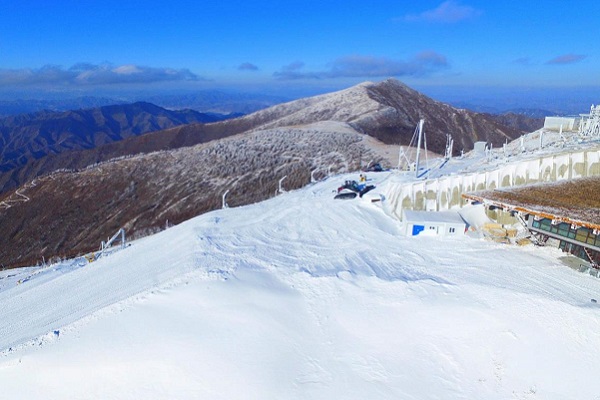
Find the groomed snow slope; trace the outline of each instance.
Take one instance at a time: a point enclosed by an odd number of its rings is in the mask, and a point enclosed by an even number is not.
[[[36,274],[18,286],[14,281],[35,272],[32,268],[0,273],[0,397],[10,399],[420,399],[599,399],[600,383],[595,377],[600,355],[600,308],[589,300],[600,297],[600,280],[567,268],[557,260],[563,254],[553,248],[516,248],[468,238],[401,237],[399,224],[374,204],[362,200],[334,201],[331,191],[345,178],[340,177],[254,205],[208,213],[136,243],[124,250],[81,268],[77,263],[55,265]]]

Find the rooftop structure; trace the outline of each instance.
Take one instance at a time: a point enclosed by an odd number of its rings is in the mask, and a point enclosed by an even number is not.
[[[560,221],[600,230],[600,177],[585,178],[561,181],[548,184],[542,184],[483,191],[472,194],[463,194],[464,198],[481,202],[503,208],[541,217],[551,217]]]
[[[600,195],[600,177],[592,177],[531,186],[482,191],[477,193],[463,194],[463,198],[468,200],[482,203],[491,208],[499,208],[516,216],[526,224],[527,228],[544,242],[549,238],[553,238],[559,241],[559,247],[564,250],[590,262],[591,266],[598,268],[600,261]]]

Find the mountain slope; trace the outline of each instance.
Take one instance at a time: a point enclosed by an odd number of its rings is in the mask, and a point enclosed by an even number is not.
[[[0,239],[0,261],[8,266],[32,264],[45,257],[71,255],[92,250],[102,240],[122,226],[131,234],[142,235],[163,228],[168,222],[176,223],[221,206],[221,195],[230,188],[230,204],[246,204],[270,197],[277,189],[277,181],[287,175],[286,188],[297,188],[308,183],[313,170],[355,171],[370,161],[381,161],[388,167],[392,162],[374,151],[378,146],[367,140],[379,137],[391,141],[395,139],[408,143],[414,129],[413,120],[422,117],[430,121],[426,130],[430,151],[443,137],[445,145],[445,131],[434,126],[449,128],[444,121],[449,121],[458,126],[466,125],[464,140],[473,141],[479,125],[484,135],[505,141],[508,134],[480,116],[452,108],[421,95],[396,81],[390,80],[378,84],[366,83],[343,91],[287,103],[232,120],[208,124],[191,124],[112,143],[88,151],[73,151],[46,157],[3,176],[9,184],[30,183],[0,197],[0,230],[5,233]],[[30,181],[33,177],[57,170],[64,171]],[[391,132],[402,129],[406,132],[405,136]]]
[[[96,249],[99,243],[121,227],[125,228],[129,235],[140,236],[162,229],[169,223],[178,223],[197,215],[221,206],[223,193],[229,189],[228,202],[231,206],[256,202],[271,197],[278,190],[278,180],[287,175],[284,187],[288,189],[301,187],[310,181],[311,171],[320,167],[317,177],[323,177],[329,169],[336,171],[359,170],[362,160],[379,160],[370,150],[365,136],[357,133],[349,125],[338,123],[321,123],[301,127],[264,130],[190,147],[113,160],[78,172],[63,171],[40,178],[0,198],[0,262],[6,266],[35,264],[44,257],[75,255]]]
[[[501,125],[489,116],[455,108],[427,97],[394,79],[389,79],[378,83],[367,82],[342,91],[277,105],[242,118],[254,123],[261,129],[309,123],[317,121],[331,120],[349,123],[358,130],[389,144],[409,144],[419,119],[424,118],[428,149],[438,153],[444,154],[447,133],[454,137],[456,153],[460,153],[461,147],[467,150],[472,149],[475,141],[486,141],[498,146],[519,136],[521,132],[516,129]]]
[[[456,155],[463,149],[468,152],[476,141],[485,141],[494,145],[498,146],[519,136],[522,132],[498,123],[484,114],[474,113],[467,110],[454,108],[444,103],[438,102],[406,86],[395,80],[389,80],[369,87],[369,97],[388,107],[384,111],[386,118],[379,118],[373,117],[365,121],[363,129],[377,132],[371,135],[387,143],[395,142],[396,132],[401,131],[401,144],[407,144],[416,124],[421,117],[425,120],[425,130],[427,134],[427,144],[429,149],[440,154],[444,154],[446,139],[446,133],[452,135],[455,144],[454,149]]]

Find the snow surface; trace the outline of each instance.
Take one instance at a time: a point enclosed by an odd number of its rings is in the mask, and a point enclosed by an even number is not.
[[[207,213],[141,241],[88,265],[76,259],[43,268],[0,271],[0,398],[13,399],[575,399],[600,399],[600,382],[596,377],[600,348],[600,306],[590,300],[600,298],[600,280],[563,266],[559,249],[509,246],[463,237],[402,237],[400,225],[375,203],[361,200],[334,201],[332,191],[345,179],[359,178],[348,174],[253,205]],[[386,173],[368,175],[381,188],[391,181]]]

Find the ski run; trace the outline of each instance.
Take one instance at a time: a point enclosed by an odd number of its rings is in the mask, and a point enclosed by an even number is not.
[[[257,204],[207,213],[142,240],[93,263],[71,260],[41,268],[37,267],[0,271],[0,399],[503,399],[600,399],[600,381],[595,377],[600,358],[600,306],[591,300],[600,298],[600,280],[565,266],[559,249],[509,246],[461,235],[457,237],[402,236],[400,224],[375,203],[363,199],[333,200],[333,193],[344,179],[358,179],[358,173],[332,178]],[[390,172],[369,174],[371,184],[385,185]]]

